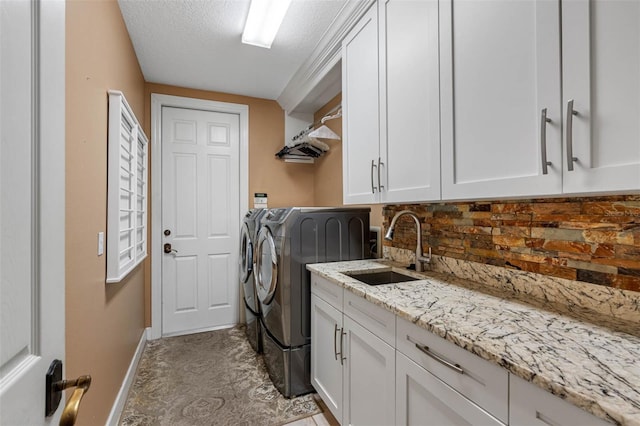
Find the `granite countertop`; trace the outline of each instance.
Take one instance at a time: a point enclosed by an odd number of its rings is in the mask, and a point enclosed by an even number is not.
[[[588,321],[580,317],[580,312],[563,312],[552,305],[533,301],[526,303],[515,294],[451,275],[434,272],[417,273],[398,268],[393,262],[374,260],[308,264],[307,269],[384,308],[527,380],[601,418],[623,425],[640,425],[640,337],[629,332],[637,329],[637,325],[591,315]],[[421,278],[417,281],[375,286],[369,286],[343,273],[346,272],[367,272],[392,269]]]

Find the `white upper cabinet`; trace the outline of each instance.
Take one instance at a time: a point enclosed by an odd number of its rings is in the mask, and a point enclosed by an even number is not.
[[[443,199],[552,195],[564,193],[596,193],[640,190],[640,1],[573,0],[560,3],[556,0],[491,1],[442,0],[441,5],[441,86]]]
[[[438,40],[438,0],[407,1],[399,0],[379,0],[380,116],[380,142],[381,158],[387,158],[380,171],[383,178],[381,196],[381,202],[394,202],[432,200],[440,200],[440,156]]]
[[[379,104],[378,81],[378,22],[377,9],[374,4],[347,36],[343,42],[342,73],[343,87],[343,195],[345,204],[370,203],[378,202],[379,176],[378,172],[381,163],[386,163],[386,159],[379,156]]]
[[[442,199],[499,197],[556,194],[561,193],[560,37],[558,0],[527,1],[498,0],[490,1],[440,0],[440,65],[442,164]],[[544,154],[550,165],[543,167]]]
[[[640,1],[562,1],[563,102],[566,128],[564,134],[564,192],[568,193],[640,190]],[[571,148],[574,159],[570,172],[566,154]],[[572,100],[576,115],[568,114],[569,104]]]
[[[640,0],[503,0],[481,1],[459,0],[378,0],[343,42],[344,203],[394,203],[439,200],[497,198],[640,191]]]
[[[345,204],[362,203],[423,201],[440,199],[439,85],[438,76],[438,0],[413,1],[393,0],[381,0],[372,7],[343,41],[343,189]]]

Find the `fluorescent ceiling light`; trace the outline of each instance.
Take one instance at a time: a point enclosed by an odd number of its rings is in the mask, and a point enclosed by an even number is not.
[[[270,48],[290,4],[292,0],[251,0],[250,10],[247,18],[242,38],[243,43],[266,48]]]

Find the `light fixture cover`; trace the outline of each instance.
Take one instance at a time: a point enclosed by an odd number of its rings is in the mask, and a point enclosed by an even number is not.
[[[242,38],[243,43],[257,46],[265,48],[270,48],[292,0],[251,0],[251,3]]]

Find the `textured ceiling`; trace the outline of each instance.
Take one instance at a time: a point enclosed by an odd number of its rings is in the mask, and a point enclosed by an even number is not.
[[[265,49],[240,43],[241,37],[249,6],[249,0],[119,0],[119,5],[146,81],[271,99],[276,99],[302,63],[309,55],[333,20],[345,4],[345,0],[293,0],[271,49]]]

